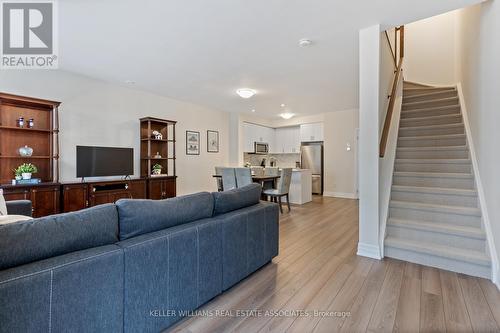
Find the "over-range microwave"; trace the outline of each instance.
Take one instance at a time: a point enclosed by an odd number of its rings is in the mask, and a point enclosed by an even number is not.
[[[269,152],[269,145],[268,143],[258,142],[254,142],[254,153],[257,154],[268,154]]]

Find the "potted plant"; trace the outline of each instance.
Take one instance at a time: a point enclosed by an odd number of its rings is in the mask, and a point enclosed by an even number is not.
[[[14,170],[16,178],[17,180],[20,175],[23,179],[31,179],[32,175],[33,174],[38,172],[38,170],[36,166],[31,163],[23,163]]]
[[[152,167],[153,171],[153,175],[161,175],[161,172],[163,167],[159,164],[156,164]]]

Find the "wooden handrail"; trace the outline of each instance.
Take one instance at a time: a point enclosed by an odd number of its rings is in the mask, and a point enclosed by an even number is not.
[[[397,67],[395,71],[394,76],[388,107],[384,123],[383,131],[382,132],[379,150],[379,155],[382,159],[385,155],[386,147],[393,113],[395,104],[398,86],[400,80],[400,76],[402,71],[402,67],[404,55],[404,26],[400,26],[400,27],[396,29],[396,41],[397,43],[397,34],[399,31],[399,61]],[[398,49],[396,43],[394,53],[396,56]],[[391,50],[392,53],[392,47]]]

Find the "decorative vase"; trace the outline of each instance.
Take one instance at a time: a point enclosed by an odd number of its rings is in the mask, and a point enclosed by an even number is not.
[[[17,181],[22,179],[22,176],[20,175],[16,175],[15,177],[15,181],[16,179]]]
[[[22,179],[27,180],[31,179],[32,175],[32,173],[22,173]]]
[[[25,146],[18,149],[20,156],[24,157],[28,157],[32,156],[33,152],[33,148],[29,147],[26,144]]]
[[[153,169],[153,174],[156,175],[160,175],[161,173],[161,169]]]

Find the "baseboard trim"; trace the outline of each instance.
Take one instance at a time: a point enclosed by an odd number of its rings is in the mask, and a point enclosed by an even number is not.
[[[362,256],[380,260],[381,258],[382,260],[381,252],[379,247],[375,245],[362,243],[358,243],[358,247],[357,254],[358,256]]]
[[[329,197],[333,197],[351,199],[357,199],[359,198],[357,194],[355,193],[337,192],[333,192],[325,191],[323,194],[323,196]]]
[[[500,291],[500,265],[495,243],[494,239],[486,202],[486,198],[480,175],[478,162],[476,153],[469,121],[468,114],[462,87],[461,82],[457,83],[457,84],[457,90],[459,98],[460,107],[465,127],[466,135],[473,168],[478,195],[479,203],[482,214],[484,228],[486,233],[490,255],[492,263],[491,270],[491,280],[497,287]]]

